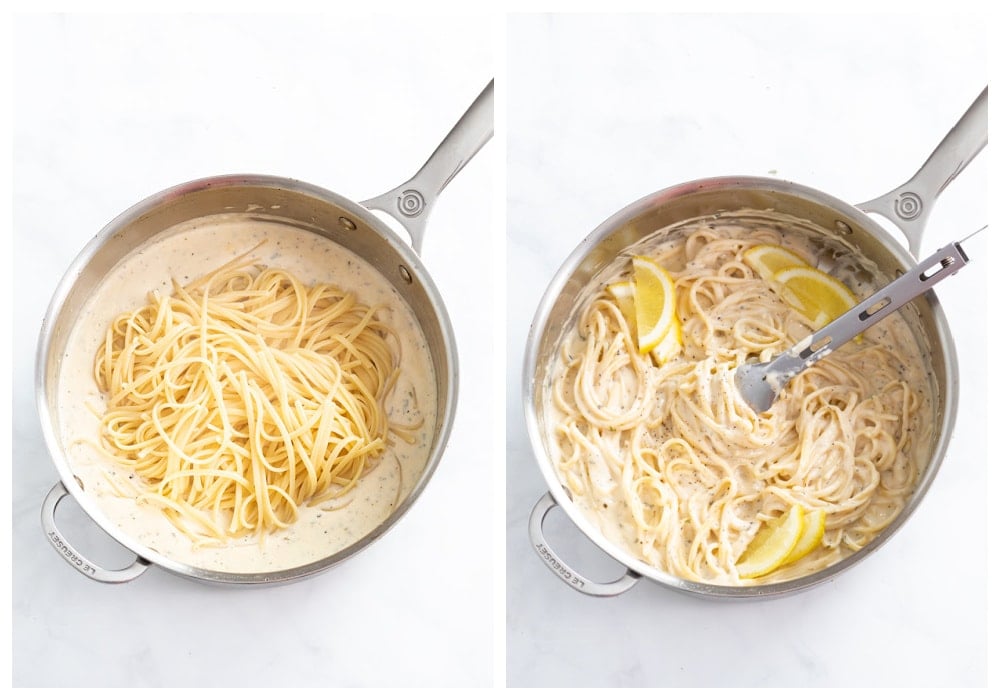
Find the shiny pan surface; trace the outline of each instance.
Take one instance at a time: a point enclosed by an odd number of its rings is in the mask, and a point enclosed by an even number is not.
[[[493,135],[493,85],[492,80],[413,178],[378,197],[359,204],[326,189],[291,179],[259,175],[233,175],[200,179],[167,189],[138,203],[110,222],[75,259],[54,293],[40,333],[36,362],[36,397],[44,438],[60,477],[42,504],[42,526],[50,543],[67,562],[92,579],[112,584],[132,580],[152,564],[186,577],[207,582],[233,584],[265,584],[292,581],[321,572],[363,550],[397,523],[420,495],[442,457],[454,419],[458,390],[458,354],[454,334],[443,300],[418,255],[428,212],[440,191]],[[60,405],[59,370],[76,318],[105,277],[116,265],[156,235],[176,225],[217,214],[241,215],[255,221],[274,221],[322,236],[358,255],[390,283],[410,307],[426,339],[434,371],[437,409],[427,461],[411,491],[383,522],[355,543],[293,568],[255,573],[236,573],[190,566],[157,552],[113,524],[77,478],[63,448],[59,417]],[[54,521],[58,503],[70,495],[101,528],[137,556],[132,564],[120,570],[106,570],[76,550]],[[372,209],[385,210],[397,219],[410,236],[412,245],[402,240]]]
[[[554,574],[577,591],[594,596],[612,596],[624,593],[644,577],[677,591],[714,598],[755,598],[777,596],[808,589],[852,567],[873,553],[904,525],[928,491],[942,463],[955,424],[958,394],[957,356],[947,321],[934,293],[929,292],[900,312],[913,330],[933,377],[936,393],[932,400],[932,447],[913,492],[901,513],[865,547],[831,566],[804,577],[776,583],[739,586],[709,584],[682,579],[644,563],[611,543],[575,505],[559,478],[544,437],[544,382],[555,355],[561,333],[585,289],[623,250],[665,227],[700,219],[710,221],[729,212],[751,210],[764,219],[792,217],[806,221],[850,245],[875,264],[890,281],[916,264],[926,219],[938,195],[987,144],[987,90],[983,91],[910,180],[881,197],[853,206],[822,191],[788,181],[758,177],[724,177],[701,179],[667,188],[641,198],[608,218],[582,241],[561,266],[542,297],[527,340],[522,379],[522,402],[532,450],[549,490],[535,504],[529,519],[529,536],[537,554]],[[609,582],[591,581],[561,559],[544,537],[544,519],[555,507],[561,507],[579,530],[627,569],[619,579]],[[866,212],[882,215],[900,228],[909,246],[904,246]]]

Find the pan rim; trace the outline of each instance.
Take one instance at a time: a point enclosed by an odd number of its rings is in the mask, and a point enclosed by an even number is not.
[[[459,385],[457,341],[443,298],[419,257],[385,222],[354,201],[332,191],[304,181],[278,176],[255,174],[228,174],[194,179],[166,188],[135,203],[106,224],[79,252],[63,274],[52,295],[41,324],[35,358],[34,394],[44,442],[62,483],[91,520],[113,539],[142,560],[179,575],[211,583],[256,585],[290,582],[314,575],[345,561],[365,549],[388,532],[416,502],[440,464],[453,426],[457,408]],[[121,229],[167,203],[194,192],[228,187],[244,187],[291,191],[346,210],[369,226],[405,261],[416,282],[422,286],[433,307],[445,348],[442,380],[447,382],[443,405],[437,405],[440,426],[420,476],[410,492],[388,517],[355,543],[314,561],[287,568],[260,572],[233,572],[190,566],[151,549],[110,522],[101,508],[86,507],[93,502],[79,485],[54,428],[53,416],[48,407],[48,398],[58,392],[58,384],[49,381],[47,369],[52,349],[53,327],[81,273],[110,239]]]
[[[550,494],[571,521],[592,543],[628,569],[665,587],[700,597],[728,599],[753,599],[778,597],[812,588],[855,566],[884,545],[908,520],[929,490],[943,462],[955,425],[958,401],[958,366],[953,337],[937,297],[932,290],[924,295],[933,314],[924,322],[935,330],[941,342],[943,377],[937,377],[943,405],[940,434],[922,470],[924,474],[901,512],[865,547],[828,567],[803,577],[782,582],[747,586],[720,585],[682,579],[640,560],[613,543],[576,507],[557,475],[541,431],[542,418],[535,409],[536,379],[540,360],[547,363],[552,359],[540,357],[541,342],[555,303],[584,258],[608,237],[639,215],[684,195],[715,190],[749,190],[778,192],[809,200],[851,219],[863,221],[869,232],[909,269],[917,260],[877,221],[860,210],[825,192],[787,180],[756,176],[720,176],[692,180],[670,186],[639,198],[610,215],[578,244],[560,266],[541,297],[530,327],[522,367],[522,407],[531,448]]]

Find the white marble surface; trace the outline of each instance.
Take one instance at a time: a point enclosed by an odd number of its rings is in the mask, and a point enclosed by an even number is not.
[[[938,288],[959,352],[961,387],[957,429],[937,480],[912,518],[881,550],[838,578],[806,593],[770,601],[722,602],[691,598],[645,580],[616,599],[589,599],[563,584],[537,559],[527,539],[526,516],[546,488],[527,441],[521,402],[521,363],[529,324],[548,282],[574,247],[605,218],[639,197],[679,182],[714,175],[769,175],[806,184],[850,202],[865,201],[907,180],[987,83],[985,23],[950,17],[629,16],[524,16],[509,18],[508,33],[507,511],[507,681],[510,686],[977,686],[986,684],[987,461],[985,289],[991,272],[990,233],[969,243],[973,264]],[[930,220],[924,251],[963,236],[987,222],[986,183],[988,147],[942,195]],[[595,579],[618,578],[623,568],[597,551],[558,510],[546,530],[557,552]]]
[[[503,418],[491,383],[474,380],[492,373],[496,356],[490,344],[493,273],[489,266],[456,264],[503,246],[493,234],[495,170],[503,159],[496,142],[488,144],[443,193],[431,217],[422,256],[442,295],[456,330],[463,378],[457,418],[446,455],[424,493],[394,529],[361,554],[315,578],[280,587],[244,589],[209,587],[153,568],[126,586],[99,585],[71,569],[47,544],[39,523],[40,503],[58,477],[43,442],[34,402],[34,354],[40,322],[56,284],[76,254],[110,219],[150,194],[197,177],[242,172],[273,174],[311,182],[357,200],[381,193],[411,176],[493,75],[494,24],[483,18],[170,14],[140,17],[43,15],[14,18],[14,206],[12,598],[12,681],[14,686],[485,686],[493,685],[495,552],[482,544],[492,539],[489,523],[500,517],[488,496],[496,479],[487,456],[503,449],[491,426]],[[80,548],[107,566],[130,560],[71,504],[58,514]]]

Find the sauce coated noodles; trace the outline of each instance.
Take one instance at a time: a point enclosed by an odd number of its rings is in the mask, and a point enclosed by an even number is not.
[[[813,331],[743,259],[744,252],[759,244],[778,244],[817,266],[823,253],[811,236],[780,225],[734,224],[699,224],[657,233],[632,247],[593,283],[563,333],[546,382],[544,428],[549,454],[574,501],[613,543],[638,559],[682,579],[726,585],[778,582],[820,570],[864,547],[899,514],[916,483],[930,445],[932,386],[917,341],[898,313],[793,379],[769,411],[758,415],[741,399],[734,383],[734,370],[749,358],[770,359]],[[683,350],[660,366],[638,351],[626,317],[606,286],[628,276],[630,255],[647,255],[669,271],[675,284]],[[798,503],[807,511],[825,510],[825,529],[820,544],[806,556],[757,579],[740,578],[736,564],[763,525],[780,517]],[[832,269],[861,299],[877,286],[862,264],[846,264],[846,257]]]

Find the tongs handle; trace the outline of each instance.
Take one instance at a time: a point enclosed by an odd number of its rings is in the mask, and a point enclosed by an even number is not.
[[[961,269],[969,260],[961,246],[969,237],[960,242],[952,242],[917,264],[910,270],[825,326],[805,338],[790,349],[767,362],[741,365],[736,371],[737,387],[746,402],[757,412],[767,411],[788,381],[845,343],[861,334],[910,301],[927,292],[932,286]]]
[[[913,268],[795,346],[788,352],[796,354],[807,368],[823,355],[828,353],[864,332],[907,303],[927,292],[932,286],[963,268],[969,259],[958,242],[952,242],[920,262]]]

